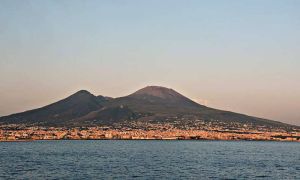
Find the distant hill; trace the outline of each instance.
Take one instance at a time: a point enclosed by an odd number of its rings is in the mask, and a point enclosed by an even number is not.
[[[290,128],[294,126],[279,122],[245,115],[237,113],[210,108],[197,103],[184,96],[172,89],[156,86],[149,86],[135,92],[127,96],[118,98],[113,98],[101,96],[96,96],[87,91],[82,90],[62,100],[44,107],[3,117],[0,118],[0,124],[21,124],[32,125],[55,126],[62,126],[66,127],[71,126],[85,126],[106,125],[110,125],[114,123],[119,123],[131,121],[153,121],[157,122],[178,121],[187,121],[202,120],[207,123],[212,122],[220,122],[225,124],[238,123],[274,127]]]
[[[11,116],[5,116],[0,118],[0,122],[12,124],[41,124],[50,125],[63,124],[69,120],[83,116],[92,111],[98,110],[104,106],[100,105],[106,100],[104,97],[100,96],[97,97],[85,90],[82,90],[62,100],[44,107],[28,111],[10,115]]]

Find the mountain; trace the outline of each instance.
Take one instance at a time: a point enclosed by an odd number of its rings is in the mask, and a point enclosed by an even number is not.
[[[112,101],[105,103],[105,106],[112,107],[124,105],[128,107],[136,112],[148,113],[157,114],[166,114],[173,115],[179,113],[192,113],[204,109],[210,109],[206,107],[195,102],[180,94],[172,89],[156,86],[149,86],[139,90],[134,93],[124,97],[116,98]]]
[[[140,99],[146,99],[150,101],[154,101],[155,100],[154,98],[166,101],[168,103],[190,103],[195,105],[196,103],[192,101],[186,97],[180,94],[172,89],[167,88],[158,86],[148,86],[144,88],[143,88],[128,96],[129,97]]]
[[[46,106],[41,108],[36,109],[3,117],[0,118],[0,122],[8,123],[13,124],[30,124],[47,125],[51,125],[62,124],[66,121],[83,116],[87,114],[92,111],[98,110],[98,109],[104,107],[100,104],[107,100],[101,96],[97,97],[85,90],[81,90],[70,96],[62,100]]]
[[[222,123],[241,123],[279,127],[282,126],[289,126],[289,125],[276,121],[269,120],[245,115],[237,113],[215,109],[201,105],[193,101],[177,92],[172,89],[156,86],[149,86],[144,88],[143,88],[128,96],[117,98],[112,101],[105,103],[105,106],[113,107],[117,106],[126,105],[131,109],[136,112],[147,114],[147,118],[144,117],[143,119],[148,119],[160,121],[165,121],[165,119],[170,119],[174,121],[177,121],[181,119],[192,120],[196,120],[200,119],[209,122],[218,121]],[[178,118],[174,118],[175,115]]]
[[[133,93],[127,96],[117,98],[113,98],[102,96],[96,96],[87,91],[82,90],[62,100],[44,107],[20,113],[14,114],[0,118],[0,123],[5,124],[20,124],[33,125],[56,126],[84,126],[107,125],[111,125],[115,123],[125,123],[129,121],[141,121],[161,123],[174,122],[181,124],[192,124],[197,121],[200,120],[206,123],[218,123],[228,125],[237,123],[255,126],[280,127],[288,128],[294,126],[275,121],[269,120],[245,115],[237,113],[215,109],[201,105],[184,96],[172,89],[156,86],[148,86]]]
[[[204,107],[182,95],[175,91],[175,90],[163,87],[155,86],[150,86],[143,88],[128,96],[126,97],[142,101],[146,101],[154,104],[161,105],[169,105],[169,106],[173,105],[174,107],[189,108],[195,108]]]

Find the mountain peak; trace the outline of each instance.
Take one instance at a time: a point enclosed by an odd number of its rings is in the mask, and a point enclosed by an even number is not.
[[[172,89],[164,87],[158,86],[148,86],[146,87],[141,89],[132,94],[131,96],[144,96],[142,95],[158,97],[164,99],[169,99],[178,97],[182,97],[182,95]]]
[[[85,101],[86,100],[88,101],[89,99],[94,98],[96,97],[88,91],[86,90],[81,90],[79,91],[78,91],[75,93],[67,97],[65,100],[70,101],[79,102],[83,100]]]
[[[70,96],[68,97],[74,97],[72,98],[77,97],[86,97],[95,96],[88,91],[86,90],[80,90]]]
[[[89,91],[85,90],[80,90],[75,93],[76,94],[91,94]]]

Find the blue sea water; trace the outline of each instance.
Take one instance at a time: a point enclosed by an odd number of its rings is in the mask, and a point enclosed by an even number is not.
[[[244,141],[129,141],[115,140],[105,141],[43,141],[21,142],[4,142],[0,143],[0,179],[135,179],[241,179],[300,179],[300,143],[284,142],[266,142]]]

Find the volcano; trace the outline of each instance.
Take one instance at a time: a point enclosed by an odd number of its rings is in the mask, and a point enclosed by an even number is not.
[[[291,128],[295,126],[271,120],[249,116],[238,113],[211,108],[197,103],[172,89],[158,86],[147,86],[127,96],[116,98],[112,98],[104,96],[96,96],[85,90],[81,90],[70,96],[62,100],[46,106],[36,109],[14,114],[8,116],[0,117],[0,124],[21,124],[30,126],[34,125],[45,126],[60,126],[64,127],[79,126],[87,126],[110,125],[117,123],[125,123],[129,121],[154,121],[160,123],[180,121],[184,123],[187,122],[192,123],[197,120],[201,120],[206,123],[216,122],[229,125],[236,123],[258,126]]]

